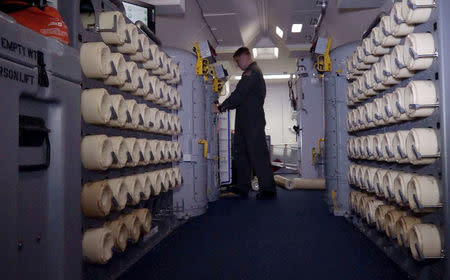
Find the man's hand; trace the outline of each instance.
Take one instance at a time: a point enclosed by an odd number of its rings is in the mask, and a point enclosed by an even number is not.
[[[219,114],[220,112],[216,103],[214,103],[213,106],[213,113],[215,114]]]

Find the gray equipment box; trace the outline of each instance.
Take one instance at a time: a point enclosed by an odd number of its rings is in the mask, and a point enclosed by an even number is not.
[[[0,12],[0,23],[2,30],[0,41],[0,87],[3,93],[0,105],[0,124],[3,140],[0,146],[0,167],[2,174],[0,181],[0,210],[2,214],[0,220],[5,229],[0,236],[0,249],[6,258],[2,266],[4,279],[80,279],[81,267],[80,261],[81,251],[80,169],[80,68],[78,51],[53,39],[45,37],[16,23],[11,17]]]

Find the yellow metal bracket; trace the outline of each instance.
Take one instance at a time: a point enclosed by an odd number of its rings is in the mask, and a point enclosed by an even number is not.
[[[197,56],[196,69],[196,74],[199,75],[204,76],[205,81],[208,81],[209,59],[203,59],[201,56],[200,50],[198,42],[196,42],[194,48]]]
[[[206,140],[200,140],[199,139],[198,144],[203,144],[203,148],[204,158],[207,158],[208,152],[208,141]]]
[[[327,72],[328,72],[332,70],[332,64],[331,59],[329,55],[330,50],[331,46],[331,38],[328,38],[326,50],[324,54],[317,57],[317,62],[315,63],[317,71],[322,72],[320,73]]]
[[[321,143],[324,143],[325,139],[323,138],[319,138],[318,141],[318,155],[322,155],[322,151],[323,151]]]

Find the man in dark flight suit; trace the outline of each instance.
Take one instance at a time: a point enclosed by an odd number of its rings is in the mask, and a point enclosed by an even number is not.
[[[263,107],[266,94],[266,87],[262,72],[256,63],[252,59],[249,49],[245,47],[241,47],[234,53],[233,57],[240,69],[244,71],[240,80],[236,87],[235,91],[217,108],[221,113],[227,110],[236,109],[235,130],[235,142],[237,146],[237,157],[236,161],[237,179],[237,184],[234,191],[246,198],[251,187],[251,172],[253,168],[259,181],[260,192],[256,195],[258,199],[269,199],[276,198],[276,188],[270,162],[270,157],[266,141],[265,129],[266,121]]]

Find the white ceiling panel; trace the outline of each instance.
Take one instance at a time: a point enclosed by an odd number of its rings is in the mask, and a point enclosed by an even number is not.
[[[218,42],[219,45],[242,45],[243,43],[237,16],[233,13],[226,14],[227,13],[217,14],[213,15],[203,14],[210,28]]]

